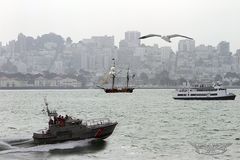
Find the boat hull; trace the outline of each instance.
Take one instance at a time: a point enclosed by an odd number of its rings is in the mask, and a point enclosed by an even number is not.
[[[114,89],[105,89],[103,90],[107,93],[132,93],[134,89],[135,88],[119,88],[121,89],[117,88],[112,88]]]
[[[69,135],[66,131],[66,135],[62,136],[63,137],[49,135],[45,134],[40,134],[34,133],[33,138],[35,144],[50,144],[62,142],[68,141],[79,140],[89,139],[93,138],[98,139],[104,139],[110,136],[113,132],[117,124],[117,122],[109,125],[96,127],[89,130],[85,132],[81,132],[77,133],[78,136],[72,136],[74,135],[70,132],[69,131]],[[75,135],[76,133],[74,133]]]
[[[226,96],[212,97],[172,97],[176,100],[235,100],[236,95],[232,94]]]

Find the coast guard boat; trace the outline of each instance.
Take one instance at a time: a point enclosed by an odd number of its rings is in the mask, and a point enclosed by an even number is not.
[[[88,120],[75,119],[71,117],[66,115],[65,117],[58,115],[56,111],[49,111],[48,107],[48,103],[45,102],[45,103],[47,107],[47,111],[49,118],[49,122],[47,130],[43,130],[39,133],[33,133],[33,139],[35,144],[48,144],[66,141],[71,140],[78,140],[94,138],[99,139],[104,139],[110,136],[113,132],[115,128],[118,123],[116,122],[112,122],[107,118],[96,119]]]

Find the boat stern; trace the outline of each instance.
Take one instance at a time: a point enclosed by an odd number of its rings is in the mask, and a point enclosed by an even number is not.
[[[54,143],[52,142],[54,139],[56,137],[48,133],[33,133],[33,138],[32,136],[34,144],[43,144]]]

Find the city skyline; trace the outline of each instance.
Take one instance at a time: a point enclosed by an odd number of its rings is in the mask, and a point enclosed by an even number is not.
[[[123,37],[123,38],[118,41],[116,41],[116,37],[113,35],[105,35],[107,34],[101,35],[93,35],[89,37],[81,37],[83,38],[76,41],[73,41],[70,43],[78,43],[82,41],[87,41],[90,39],[100,37],[112,37],[113,45],[119,48],[119,45],[123,39],[126,38],[126,33],[131,32],[139,32],[140,34],[138,35],[140,38],[141,33],[142,32],[135,30],[129,30],[122,33]],[[71,38],[70,36],[64,37],[60,34],[54,32],[44,33],[42,35],[38,35],[36,37],[31,35],[27,35],[24,33],[21,32],[17,34],[17,35],[14,39],[8,40],[8,41],[4,43],[0,40],[0,44],[3,46],[5,46],[10,45],[8,44],[12,42],[10,41],[16,41],[18,40],[18,36],[22,34],[22,35],[36,39],[39,37],[41,37],[43,35],[50,34],[55,34],[61,36],[65,42],[69,37],[72,41],[72,36]],[[149,46],[156,46],[156,44],[159,48],[164,47],[169,47],[174,50],[175,55],[179,48],[179,42],[182,40],[184,40],[184,38],[180,38],[172,42],[173,43],[176,43],[176,48],[174,48],[170,45],[171,43],[169,43],[163,42],[166,44],[162,46],[157,43],[150,44],[145,42],[146,41],[145,39],[143,40],[139,39],[139,44]],[[228,42],[229,44],[229,49],[232,54],[233,55],[238,52],[239,48],[240,50],[240,44],[239,47],[235,49],[237,50],[232,50],[231,47],[231,42],[223,40],[219,40],[218,39],[217,44],[213,45],[206,43],[202,42],[204,43],[197,44],[195,38],[194,40],[195,46],[199,46],[203,45],[210,46],[216,46],[221,42]],[[158,41],[165,41],[158,38],[155,39]],[[125,33],[125,37],[124,36]]]
[[[70,1],[63,0],[59,1],[54,0],[50,1],[44,0],[39,1],[23,0],[21,1],[11,0],[9,1],[1,1],[0,14],[1,21],[0,22],[1,29],[0,33],[3,44],[16,37],[18,33],[22,33],[36,37],[45,33],[54,32],[65,37],[69,36],[76,42],[81,39],[95,35],[100,36],[105,35],[114,35],[117,42],[124,38],[122,33],[127,30],[137,30],[144,34],[154,33],[167,35],[177,33],[193,37],[197,45],[205,43],[216,46],[220,39],[231,43],[231,49],[234,53],[239,47],[239,40],[237,36],[239,26],[238,17],[240,10],[240,2],[236,0],[230,2],[226,0],[220,1],[215,0],[209,1],[205,0],[201,1],[191,0],[185,0],[181,1],[173,0],[168,1],[164,0],[157,1],[153,0],[149,1],[117,1],[119,0],[112,1],[108,0],[102,1]],[[175,51],[177,47],[176,40],[169,44],[157,39],[150,39],[143,41],[147,44],[151,45],[155,43],[161,46],[170,45]]]
[[[115,47],[114,36],[93,36],[90,38],[85,38],[76,43],[73,42],[70,37],[64,38],[60,35],[54,33],[50,33],[41,35],[36,38],[20,33],[16,40],[10,41],[6,46],[2,45],[0,48],[0,72],[7,75],[10,74],[9,82],[11,79],[11,74],[20,73],[25,74],[31,74],[35,75],[49,73],[60,75],[81,75],[82,80],[88,79],[90,83],[97,83],[105,74],[109,72],[109,68],[113,65],[112,59],[115,58],[117,67],[120,71],[121,75],[117,75],[120,79],[125,73],[127,67],[130,67],[132,72],[137,78],[137,83],[141,85],[148,84],[155,86],[162,85],[175,85],[180,83],[185,79],[193,81],[212,81],[221,80],[225,84],[236,85],[240,85],[240,49],[237,50],[236,54],[230,50],[230,43],[225,41],[221,41],[215,46],[205,44],[197,45],[194,40],[182,39],[178,42],[178,48],[175,53],[170,46],[146,45],[139,40],[141,32],[135,31],[125,31],[124,38],[119,43],[119,47]],[[6,81],[5,76],[2,81]],[[4,82],[3,84],[9,84]]]

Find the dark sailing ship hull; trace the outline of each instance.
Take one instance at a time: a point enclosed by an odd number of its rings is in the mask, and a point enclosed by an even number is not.
[[[114,88],[112,89],[105,89],[103,90],[107,93],[132,93],[134,89],[135,88]]]

